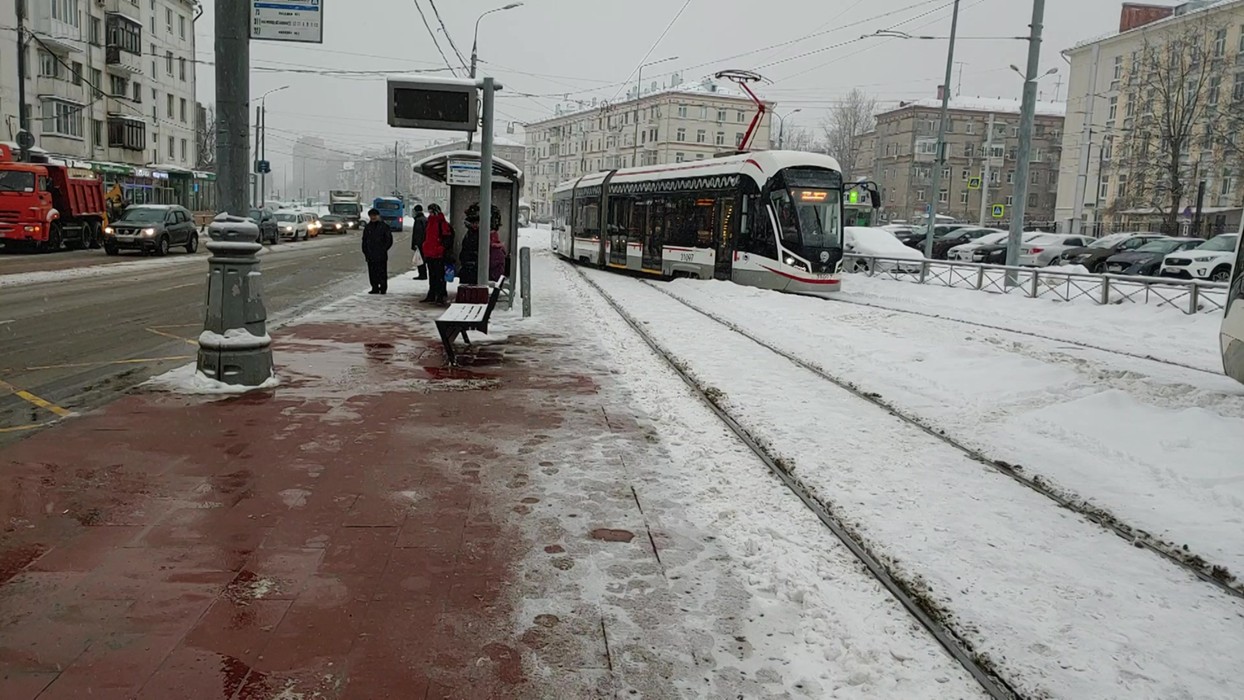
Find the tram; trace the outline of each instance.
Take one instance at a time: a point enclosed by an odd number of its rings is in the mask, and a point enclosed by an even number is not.
[[[1225,374],[1244,384],[1244,245],[1237,240],[1237,247],[1225,313],[1220,332],[1222,358]],[[1239,239],[1244,240],[1244,235]]]
[[[871,183],[845,184],[838,161],[826,155],[787,151],[745,152],[708,160],[596,172],[562,184],[554,190],[553,249],[563,259],[604,268],[670,278],[720,279],[762,288],[825,296],[840,290],[843,249],[844,191],[854,189],[868,193],[874,208],[880,205],[877,187]]]

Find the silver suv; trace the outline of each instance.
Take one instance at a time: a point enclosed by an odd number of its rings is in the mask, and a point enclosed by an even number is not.
[[[199,240],[198,231],[190,211],[178,205],[135,205],[127,208],[121,218],[104,229],[104,247],[107,255],[118,255],[121,249],[132,249],[139,250],[146,254],[167,255],[172,247],[182,247],[190,254],[197,252]]]

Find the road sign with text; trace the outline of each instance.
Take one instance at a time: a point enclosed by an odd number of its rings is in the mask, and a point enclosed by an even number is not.
[[[323,0],[251,0],[251,16],[250,39],[308,43],[323,43]]]

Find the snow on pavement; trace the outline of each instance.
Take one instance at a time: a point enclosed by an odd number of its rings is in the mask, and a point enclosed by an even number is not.
[[[947,613],[948,621],[1026,695],[1082,698],[1143,697],[1236,698],[1236,671],[1244,646],[1244,605],[1149,552],[1130,547],[1118,537],[1059,508],[1046,499],[966,457],[949,446],[820,379],[634,279],[593,271],[586,273],[647,324],[647,329],[703,383],[722,392],[724,404],[744,427],[795,466],[795,474],[822,496],[905,580],[927,588],[929,597]]]
[[[1244,420],[1244,391],[1231,379],[1143,360],[1068,347],[1060,343],[918,316],[778,294],[723,282],[678,281],[661,288],[866,391],[878,393],[891,405],[916,415],[962,443],[1042,477],[1059,490],[1104,509],[1128,523],[1244,576]],[[1061,305],[1063,328],[1071,329],[1086,307]],[[1005,297],[978,294],[979,313],[1011,300]],[[1011,317],[1007,324],[1040,332],[1041,324]],[[1076,334],[1090,336],[1095,320],[1085,319]],[[1140,313],[1135,320],[1167,321]],[[1140,330],[1160,334],[1160,327]]]

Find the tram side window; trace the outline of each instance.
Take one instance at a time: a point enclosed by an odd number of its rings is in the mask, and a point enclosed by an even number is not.
[[[691,247],[695,246],[694,196],[689,194],[672,195],[666,199],[665,210],[665,230],[666,234],[664,244],[685,247]]]
[[[779,226],[781,227],[781,235],[784,243],[791,247],[798,247],[800,243],[800,235],[798,214],[787,190],[783,190],[773,193],[772,199]]]
[[[564,198],[555,201],[554,206],[554,221],[553,226],[555,230],[564,230],[568,222],[568,218],[569,200]]]
[[[633,226],[627,230],[628,240],[637,243],[642,242],[652,235],[654,228],[659,228],[661,212],[657,208],[659,202],[652,198],[647,198],[634,201],[633,220]]]
[[[576,231],[581,233],[585,236],[597,236],[600,234],[599,223],[599,204],[594,200],[578,200],[578,214]]]
[[[632,215],[634,202],[633,198],[623,195],[610,196],[608,207],[608,215],[607,230],[610,235],[626,235],[635,228]]]
[[[770,258],[777,258],[777,248],[767,208],[764,203],[764,199],[759,195],[750,195],[744,198],[745,214],[740,237],[740,248],[746,252]]]

